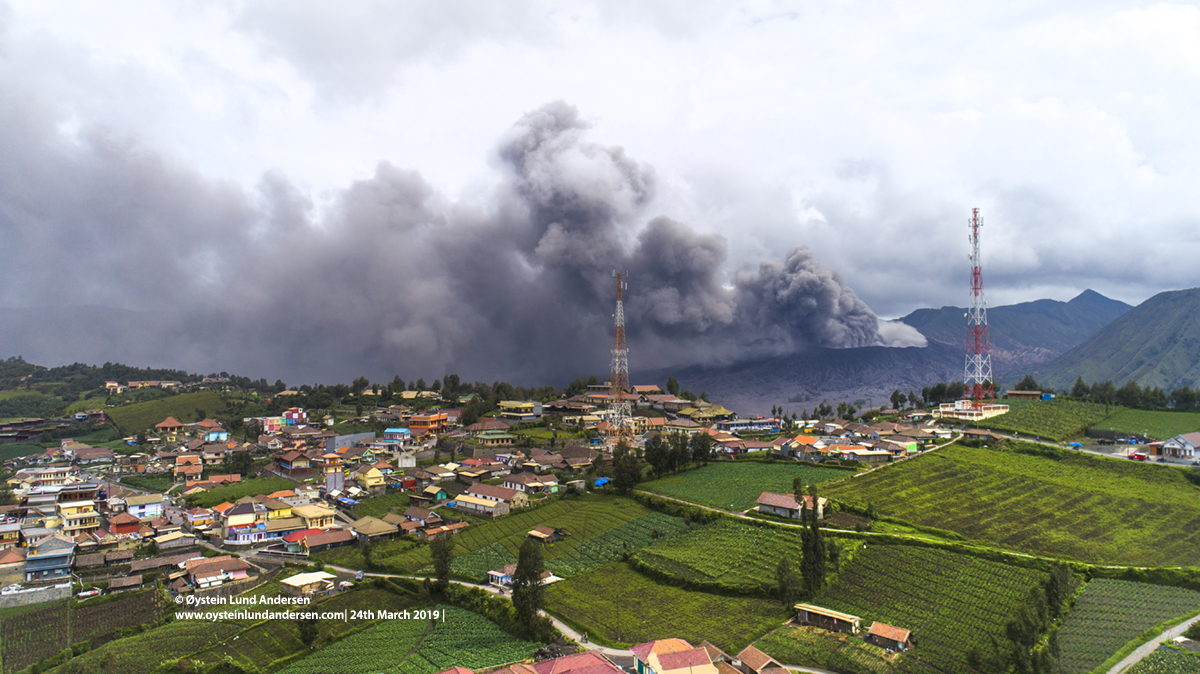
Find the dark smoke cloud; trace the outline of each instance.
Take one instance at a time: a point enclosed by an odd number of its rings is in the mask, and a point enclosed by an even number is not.
[[[655,172],[618,149],[585,141],[588,126],[573,107],[557,101],[523,116],[499,144],[495,164],[506,174],[504,183],[488,204],[450,203],[415,172],[381,162],[372,178],[354,182],[323,212],[280,172],[265,174],[254,192],[206,178],[102,128],[64,137],[51,113],[29,98],[0,97],[0,231],[9,261],[0,280],[0,305],[29,307],[92,304],[155,312],[124,339],[123,348],[104,359],[304,381],[433,377],[453,370],[471,379],[505,378],[520,382],[558,381],[607,369],[614,291],[612,269],[630,271],[627,311],[633,370],[716,362],[797,352],[809,346],[855,347],[882,343],[877,318],[834,271],[818,263],[804,247],[726,276],[727,242],[662,216],[644,221],[655,191]],[[62,341],[28,339],[22,355],[45,363],[76,360],[78,351]]]

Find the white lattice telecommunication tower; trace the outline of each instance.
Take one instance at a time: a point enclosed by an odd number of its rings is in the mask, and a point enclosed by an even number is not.
[[[970,229],[969,240],[972,246],[970,257],[972,262],[971,281],[971,304],[967,314],[969,333],[967,347],[964,386],[964,399],[969,400],[974,407],[979,408],[994,399],[986,307],[984,297],[979,244],[980,230],[983,224],[978,208],[974,208],[968,224]]]
[[[614,316],[614,335],[611,356],[610,402],[609,415],[610,426],[607,436],[607,444],[610,451],[623,441],[632,444],[633,433],[631,403],[629,397],[628,349],[626,341],[623,305],[623,293],[627,288],[625,277],[620,271],[614,271],[613,275],[616,280],[616,308]]]

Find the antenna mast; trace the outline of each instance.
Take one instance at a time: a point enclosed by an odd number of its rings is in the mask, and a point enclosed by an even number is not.
[[[623,305],[623,291],[628,288],[621,271],[614,271],[613,275],[616,280],[616,308],[614,316],[614,336],[611,354],[610,405],[608,445],[611,452],[622,440],[631,445],[633,436],[631,405],[627,395],[630,389],[628,370],[628,349],[626,341]]]
[[[986,311],[986,303],[984,299],[979,247],[979,234],[983,221],[979,214],[979,208],[973,208],[971,218],[968,223],[970,229],[969,240],[972,246],[972,252],[969,258],[972,262],[971,279],[971,305],[966,317],[970,333],[967,344],[966,362],[964,384],[964,398],[970,401],[975,408],[981,408],[985,402],[994,402],[994,392],[992,386],[992,370]]]

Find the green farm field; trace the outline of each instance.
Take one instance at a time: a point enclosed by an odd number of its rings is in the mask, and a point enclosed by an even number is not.
[[[976,426],[1000,431],[1013,432],[1059,441],[1082,433],[1086,428],[1094,426],[1119,408],[1094,403],[1062,400],[1046,401],[1006,400],[1000,402],[1010,405],[1010,411],[1002,415],[977,422]]]
[[[671,635],[696,644],[708,640],[727,652],[736,653],[750,643],[786,622],[793,612],[774,601],[713,595],[658,583],[645,577],[621,563],[615,563],[575,578],[550,585],[546,590],[547,606],[551,611],[572,621],[581,629],[611,642],[632,645]]]
[[[229,661],[249,671],[272,671],[308,653],[310,648],[301,640],[296,620],[267,620],[252,624],[236,634],[195,653],[188,659],[200,661],[207,666]],[[417,607],[417,603],[385,590],[374,588],[363,588],[338,594],[312,605],[314,611],[388,610],[398,611]],[[325,643],[334,642],[370,627],[379,621],[365,620],[322,620],[319,624],[319,639]]]
[[[762,491],[791,492],[794,477],[802,476],[806,484],[823,482],[851,476],[851,471],[792,463],[718,462],[707,466],[639,485],[643,490],[720,509],[741,512],[754,507]]]
[[[409,494],[402,492],[394,492],[388,494],[359,501],[359,505],[355,512],[356,517],[372,516],[380,519],[394,509],[402,514],[409,504]]]
[[[204,507],[210,507],[226,501],[233,502],[242,497],[269,494],[274,492],[292,489],[296,484],[284,478],[271,476],[273,477],[255,478],[239,483],[217,488],[188,497],[188,501],[195,506]]]
[[[461,608],[440,605],[429,609],[437,612],[438,619],[388,620],[311,654],[288,665],[279,674],[376,674],[434,674],[454,666],[483,669],[527,659],[543,645],[518,639],[507,634],[485,618]]]
[[[1190,412],[1156,411],[1121,408],[1112,416],[1092,426],[1092,428],[1132,434],[1146,434],[1157,440],[1166,440],[1182,434],[1200,431],[1200,413]]]
[[[771,656],[783,664],[809,667],[853,674],[891,674],[897,670],[888,655],[882,648],[866,642],[859,638],[809,627],[798,627],[789,625],[778,629],[754,643],[755,647]]]
[[[544,553],[548,564],[551,559],[569,556],[572,550],[592,538],[634,519],[647,515],[650,511],[639,503],[626,498],[587,495],[556,500],[543,506],[514,513],[496,520],[472,525],[453,538],[456,543],[455,556],[465,556],[497,544],[515,557],[528,532],[539,524],[568,531],[571,535],[565,539],[547,546]],[[428,546],[424,545],[391,555],[375,554],[377,570],[395,573],[414,573],[432,563]]]
[[[915,523],[952,531],[971,539],[1012,550],[1102,564],[1149,566],[1193,565],[1200,545],[1200,488],[1185,479],[1184,470],[1062,451],[1057,459],[1008,451],[973,448],[955,444],[848,481],[831,484],[823,493],[839,501],[861,507],[876,503],[882,513]]]
[[[1200,654],[1170,649],[1160,649],[1155,651],[1128,670],[1125,670],[1125,674],[1195,674],[1200,671]]]
[[[167,417],[172,416],[179,421],[185,423],[196,421],[197,410],[202,410],[210,416],[223,412],[226,406],[225,402],[220,393],[212,391],[204,391],[170,396],[110,409],[107,413],[122,435],[132,435],[144,430],[151,429]]]
[[[1169,620],[1200,612],[1200,593],[1185,589],[1118,580],[1096,579],[1087,584],[1068,614],[1058,634],[1060,653],[1060,671],[1064,674],[1082,674],[1096,668],[1143,631]]]
[[[70,666],[76,671],[101,672],[126,672],[130,673],[150,672],[163,664],[191,655],[240,632],[242,627],[231,623],[181,620],[133,636],[108,643],[72,659]],[[55,674],[66,668],[61,666],[49,671]]]
[[[1004,638],[1005,625],[1019,611],[1032,589],[1047,578],[1043,573],[930,548],[869,544],[841,572],[836,580],[812,603],[863,617],[863,625],[875,620],[912,631],[919,647],[901,657],[897,664],[902,672],[939,672],[945,674],[968,674],[973,671],[966,662],[971,647],[988,648],[991,637]]]
[[[710,524],[693,528],[684,535],[658,541],[634,554],[634,562],[687,582],[714,583],[750,591],[773,588],[775,569],[781,556],[788,555],[799,564],[801,545],[800,529],[787,530],[724,519]],[[839,545],[841,540],[827,538],[827,546]],[[846,540],[846,545],[853,546],[855,541]]]

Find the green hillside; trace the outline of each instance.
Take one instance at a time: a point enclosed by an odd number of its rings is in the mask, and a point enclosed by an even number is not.
[[[211,417],[223,412],[226,404],[220,393],[211,390],[161,398],[108,410],[108,415],[123,435],[130,435],[149,429],[170,415],[180,422],[188,423],[198,421],[198,411],[202,411],[206,415]]]
[[[1069,387],[1080,375],[1087,382],[1112,380],[1118,386],[1132,380],[1143,386],[1156,386],[1168,391],[1179,387],[1200,385],[1200,288],[1160,293],[1152,297],[1107,325],[1090,338],[1041,368],[1035,374],[1038,381],[1058,388]]]
[[[1103,564],[1159,566],[1195,564],[1200,535],[1193,523],[1200,520],[1200,491],[1185,470],[1018,444],[1018,449],[1053,453],[1057,458],[1007,451],[952,445],[857,478],[824,485],[822,494],[863,508],[874,502],[882,513],[919,524],[953,531],[975,540],[1018,551]]]

